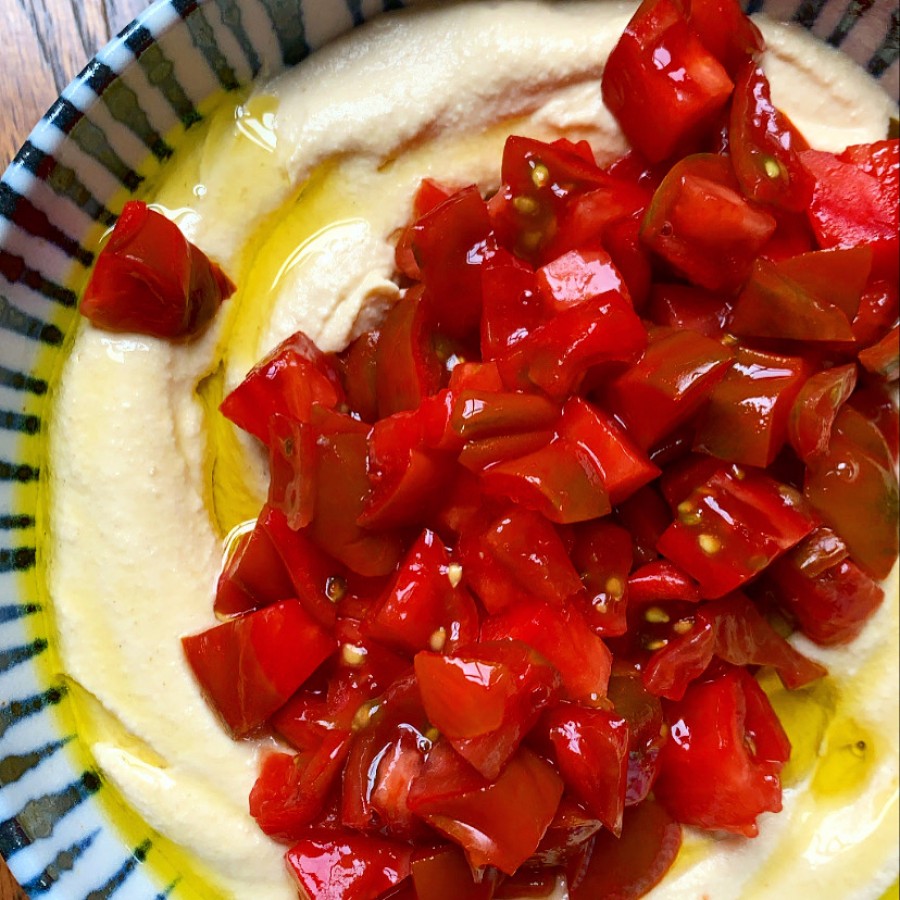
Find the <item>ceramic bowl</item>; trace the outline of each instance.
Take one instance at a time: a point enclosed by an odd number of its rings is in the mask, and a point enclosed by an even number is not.
[[[48,464],[42,452],[51,386],[75,321],[79,293],[94,258],[94,247],[125,202],[170,156],[185,132],[207,115],[217,99],[259,77],[297,63],[317,47],[381,11],[404,5],[394,0],[159,0],[94,58],[37,125],[3,177],[0,192],[0,851],[29,896],[81,900],[212,896],[182,858],[120,801],[75,733],[70,687],[59,667],[43,581],[41,485]],[[898,86],[898,17],[893,0],[750,0],[749,9],[803,25],[865,66],[896,99]]]

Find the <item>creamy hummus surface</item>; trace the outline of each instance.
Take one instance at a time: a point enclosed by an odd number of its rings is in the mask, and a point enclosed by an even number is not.
[[[286,900],[297,897],[282,864],[283,849],[260,833],[246,808],[261,745],[230,740],[206,705],[183,658],[179,637],[214,625],[212,602],[226,533],[256,513],[265,495],[265,462],[255,446],[215,421],[215,404],[267,350],[299,328],[328,350],[339,349],[369,327],[396,298],[392,237],[409,217],[412,195],[423,176],[495,189],[502,146],[508,132],[589,140],[603,161],[627,149],[617,126],[600,101],[601,66],[634,8],[611,2],[508,2],[446,5],[383,17],[256,90],[238,108],[221,111],[166,171],[149,198],[179,221],[188,236],[223,265],[241,287],[200,341],[179,345],[80,327],[57,388],[49,449],[50,488],[49,587],[60,635],[63,668],[75,686],[87,741],[105,775],[150,825],[190,852],[225,896],[247,900]],[[797,697],[772,686],[773,701],[788,723],[796,753],[786,773],[785,812],[762,817],[760,838],[750,841],[689,834],[677,864],[652,898],[782,898],[803,890],[843,900],[877,899],[896,877],[898,837],[898,602],[895,576],[885,605],[853,646],[826,652],[798,641],[831,669],[829,682]],[[765,62],[775,98],[815,146],[831,150],[885,136],[892,104],[865,75],[797,29],[760,22],[771,48]]]

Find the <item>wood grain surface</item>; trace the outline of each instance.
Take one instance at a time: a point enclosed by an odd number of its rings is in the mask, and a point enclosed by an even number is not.
[[[4,170],[32,128],[70,80],[81,70],[94,53],[141,11],[151,4],[148,0],[0,0],[0,21],[3,27],[3,52],[0,57],[0,171]],[[0,858],[0,900],[23,900],[26,896],[13,879],[4,862]]]

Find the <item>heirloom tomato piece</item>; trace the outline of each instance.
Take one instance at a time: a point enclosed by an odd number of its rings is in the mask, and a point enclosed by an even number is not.
[[[366,528],[375,529],[419,525],[432,513],[439,500],[442,488],[452,477],[453,461],[448,454],[428,445],[431,429],[442,434],[448,429],[449,412],[444,406],[453,400],[443,391],[428,398],[414,411],[395,413],[376,422],[368,435],[367,468],[371,489],[365,499],[357,523]]]
[[[425,848],[415,852],[412,860],[411,871],[416,897],[431,900],[491,900],[495,895],[496,881],[487,874],[477,883],[462,851],[455,845],[446,844],[435,848]]]
[[[441,387],[442,367],[434,348],[423,302],[421,285],[407,290],[389,311],[380,329],[380,335],[375,353],[375,381],[379,417],[385,417],[397,412],[416,409],[424,398],[436,392]]]
[[[252,529],[241,534],[233,544],[217,583],[214,611],[217,616],[224,617],[245,613],[279,600],[287,599],[296,596],[296,592],[277,550],[267,532],[258,522]]]
[[[795,622],[803,633],[817,644],[828,646],[848,643],[857,637],[865,624],[883,602],[884,593],[879,584],[866,574],[850,559],[841,559],[821,571],[804,571],[795,551],[775,563],[766,578],[782,607]]]
[[[320,745],[314,751],[297,755],[275,752],[264,756],[259,774],[250,793],[248,809],[263,832],[282,843],[292,843],[305,835],[306,829],[322,811],[327,795],[338,779],[349,748],[350,736],[345,732],[332,731],[325,734]]]
[[[588,702],[606,696],[612,661],[612,655],[602,640],[590,627],[577,606],[573,604],[558,606],[528,598],[523,598],[503,611],[484,620],[481,631],[481,641],[515,640],[523,642],[536,650],[554,666],[561,676],[565,693],[571,700]]]
[[[702,611],[715,625],[715,655],[726,662],[739,666],[771,666],[776,670],[783,684],[791,691],[823,677],[827,670],[818,663],[809,659],[798,651],[775,630],[745,595],[736,592],[727,597],[703,605]]]
[[[772,104],[769,83],[763,70],[755,61],[747,61],[737,74],[729,121],[729,149],[736,176],[746,197],[751,200],[795,212],[806,211],[813,189],[810,178],[797,153],[810,147],[784,114]]]
[[[591,627],[600,635],[613,636],[624,634],[626,627],[626,613],[628,577],[633,561],[633,547],[631,535],[628,530],[607,519],[584,523],[575,529],[571,560],[581,577],[586,593],[588,603],[586,617]]]
[[[662,328],[655,328],[650,331],[648,347],[640,361],[610,381],[603,393],[605,406],[624,423],[628,434],[642,449],[647,450],[694,416],[705,402],[713,388],[725,377],[732,359],[732,352],[716,341],[691,331]]]
[[[703,674],[713,658],[716,639],[716,625],[702,608],[689,616],[679,618],[671,628],[672,637],[659,639],[663,646],[655,650],[643,667],[642,678],[645,686],[650,693],[672,700],[681,700],[690,683]],[[667,616],[663,610],[659,610],[660,617]]]
[[[342,567],[319,548],[309,537],[306,531],[296,531],[291,529],[285,516],[281,511],[266,505],[260,515],[257,527],[263,531],[279,557],[293,587],[291,595],[299,599],[309,614],[327,628],[334,624],[336,614],[333,600],[329,596],[336,582],[343,574]]]
[[[823,370],[810,377],[800,390],[791,409],[788,425],[788,438],[797,455],[806,463],[827,451],[833,423],[840,408],[852,394],[857,382],[857,370],[854,364]]]
[[[601,822],[587,810],[568,793],[564,793],[554,818],[544,835],[534,856],[526,863],[526,867],[533,865],[548,867],[563,865],[567,860],[583,851],[586,843],[602,826]],[[520,893],[509,895],[517,900],[524,895]]]
[[[427,528],[409,550],[385,593],[369,611],[366,620],[368,632],[377,639],[410,653],[425,649],[453,651],[461,645],[477,640],[479,628],[478,611],[472,598],[464,586],[452,584],[450,555],[440,538]]]
[[[786,356],[737,346],[733,364],[724,377],[711,391],[705,410],[701,413],[692,449],[727,461],[764,468],[772,463],[786,441],[789,415],[796,398],[811,373],[811,365],[802,357]]]
[[[471,867],[494,866],[507,874],[513,874],[536,850],[542,837],[553,820],[564,790],[563,782],[552,766],[524,747],[520,748],[493,782],[484,778],[453,750],[447,741],[441,740],[433,747],[422,772],[412,783],[409,799],[410,808],[436,830],[461,846]]]
[[[702,596],[716,598],[734,590],[760,573],[769,564],[809,534],[817,524],[799,493],[779,483],[764,473],[722,468],[678,505],[678,518],[659,539],[658,550],[698,581]]]
[[[515,602],[524,594],[559,606],[581,590],[582,584],[562,541],[552,524],[539,514],[522,508],[511,507],[502,513],[475,517],[462,531],[458,548],[464,578],[478,595],[489,613],[497,612]]]
[[[655,484],[648,484],[615,508],[615,518],[630,532],[633,544],[633,556],[636,566],[652,561],[658,557],[657,545],[660,537],[672,522],[672,514]]]
[[[764,51],[765,43],[762,34],[736,0],[691,0],[686,6],[688,23],[699,36],[703,44],[719,61],[734,80],[744,65]]]
[[[99,254],[81,302],[80,311],[96,327],[115,332],[134,332],[164,339],[190,338],[200,333],[214,317],[221,303],[234,292],[235,287],[219,266],[185,238],[177,225],[142,201],[131,200],[125,204],[108,241]]]
[[[482,487],[487,495],[505,497],[522,507],[537,511],[551,521],[563,524],[586,521],[606,515],[612,507],[602,476],[593,457],[580,443],[557,435],[546,445],[523,456],[499,462],[486,469],[481,475]]]
[[[545,714],[539,727],[541,731],[545,730],[559,771],[567,785],[588,811],[599,819],[605,828],[617,835],[621,834],[626,792],[630,736],[627,721],[621,716],[603,709],[590,708],[569,704],[561,704]]]
[[[715,117],[724,107],[733,89],[733,83],[720,63],[704,46],[686,20],[681,6],[674,0],[645,0],[635,13],[610,55],[604,68],[601,85],[604,102],[618,121],[630,144],[652,163],[671,157],[675,151],[689,152],[695,148]]]
[[[556,700],[559,686],[559,674],[533,649],[518,640],[475,643],[448,656],[426,651],[418,654],[413,661],[424,708],[432,725],[437,728],[459,754],[484,777],[493,781],[517,750],[522,740],[538,719],[541,710]]]
[[[645,800],[651,790],[659,770],[659,751],[666,739],[661,700],[647,690],[642,680],[641,672],[616,659],[609,683],[608,695],[616,713],[626,719],[629,729],[628,769],[625,801],[626,807],[638,804]]]
[[[530,333],[497,359],[503,381],[509,389],[533,390],[536,386],[554,400],[562,401],[578,387],[588,368],[605,363],[633,363],[639,358],[647,343],[646,331],[627,300],[613,292],[564,310]]]
[[[800,153],[801,162],[814,180],[812,199],[808,209],[808,218],[821,248],[871,246],[874,254],[873,269],[879,276],[897,280],[900,241],[898,234],[898,211],[896,189],[889,188],[891,177],[878,178],[853,163],[847,162],[827,151],[807,150]],[[897,170],[892,162],[893,180],[897,179]]]
[[[295,422],[309,422],[313,402],[332,409],[345,399],[338,371],[331,360],[302,332],[296,332],[281,343],[251,369],[240,385],[228,394],[219,407],[222,413],[239,427],[253,435],[265,444],[270,444],[270,421],[273,415],[280,414]]]
[[[481,321],[480,346],[483,359],[489,360],[501,355],[550,318],[538,289],[535,274],[531,266],[503,248],[497,248],[487,258],[482,267],[483,308]]]
[[[381,333],[377,329],[365,333],[352,342],[337,359],[341,373],[347,406],[365,422],[374,422],[378,417],[378,408],[376,374],[377,348]]]
[[[293,695],[271,718],[270,723],[275,731],[299,751],[316,751],[322,744],[327,734],[337,729],[336,723],[332,720],[324,691],[305,688]]]
[[[750,837],[758,835],[757,818],[764,811],[779,812],[782,807],[780,773],[790,754],[789,741],[765,694],[753,678],[744,669],[730,668],[718,677],[692,684],[681,701],[674,703],[666,712],[671,734],[661,751],[661,769],[654,788],[656,797],[678,821],[705,829],[723,830]]]
[[[756,259],[750,278],[735,303],[729,329],[734,334],[741,336],[812,342],[852,342],[855,338],[850,324],[857,314],[861,296],[871,269],[871,250],[865,247],[813,252],[774,263],[764,259]]]
[[[617,837],[612,831],[602,831],[594,837],[585,858],[575,859],[566,867],[570,900],[596,900],[603,897],[612,900],[635,900],[643,896],[659,883],[676,859],[682,843],[682,827],[662,805],[649,799],[637,805],[625,810],[621,835]]]
[[[691,285],[658,282],[653,284],[647,314],[654,324],[668,328],[696,332],[708,338],[720,339],[730,318],[731,308],[730,304],[720,293],[706,291]]]
[[[896,326],[876,344],[860,352],[858,356],[860,364],[870,373],[879,377],[888,382],[897,381],[900,376],[900,326]]]
[[[896,177],[900,169],[900,140],[893,138],[868,143],[849,146],[839,155],[839,159],[854,165],[863,172],[878,179],[881,189],[889,201],[893,201],[895,205],[900,201],[900,185]]]
[[[462,390],[455,395],[450,421],[450,425],[456,434],[468,441],[510,435],[519,432],[531,432],[548,428],[556,423],[559,413],[559,407],[545,398],[535,394],[470,390]]]
[[[628,592],[630,604],[636,607],[640,607],[664,601],[696,602],[700,600],[699,588],[696,582],[677,566],[667,560],[658,559],[645,564],[633,572],[628,578]]]
[[[298,421],[276,412],[269,420],[269,486],[267,502],[269,506],[284,513],[289,527],[295,531],[308,525],[314,516],[316,454],[315,449],[315,437],[310,423]]]
[[[470,186],[454,194],[433,208],[411,226],[411,239],[413,255],[421,271],[421,281],[424,286],[421,302],[430,327],[453,338],[462,339],[478,329],[482,310],[481,268],[490,227],[486,205],[477,188]]]
[[[743,197],[728,159],[710,154],[699,154],[684,158],[673,166],[656,192],[642,223],[641,237],[649,247],[695,285],[712,290],[730,290],[740,286],[749,275],[754,259],[775,231],[776,219]]]
[[[599,475],[612,504],[619,504],[659,475],[660,471],[631,439],[628,432],[619,425],[613,417],[579,397],[575,396],[566,401],[557,431],[564,438],[577,445],[586,455]]]
[[[228,621],[198,634],[181,638],[185,655],[206,697],[234,737],[244,737],[266,721],[336,649],[335,639],[307,613],[299,601],[290,598]]]
[[[856,390],[849,399],[849,405],[858,411],[870,422],[876,426],[884,438],[895,466],[900,460],[900,414],[891,394],[890,388],[880,383],[872,383]]]
[[[489,202],[489,214],[496,237],[501,245],[512,249],[517,257],[539,266],[545,259],[547,249],[557,234],[560,219],[575,198],[591,190],[605,187],[609,179],[597,166],[593,159],[580,152],[577,146],[563,139],[549,144],[532,138],[513,135],[506,140],[501,167],[501,188]]]
[[[443,202],[459,191],[441,184],[433,179],[425,177],[421,182],[413,200],[412,222],[401,234],[395,249],[395,262],[397,269],[409,278],[418,281],[422,280],[422,273],[413,248],[414,227],[417,221]]]
[[[412,848],[408,845],[347,831],[323,831],[319,834],[314,832],[300,840],[285,856],[288,871],[306,900],[376,900],[409,877]]]
[[[806,497],[825,522],[845,541],[855,562],[876,579],[884,579],[889,575],[898,554],[898,482],[891,452],[878,427],[851,406],[845,405],[836,416],[828,450],[824,455],[811,462],[807,469],[804,490]]]
[[[604,249],[598,247],[575,249],[555,258],[536,271],[537,286],[547,307],[554,314],[609,293],[628,298],[628,290],[610,256]]]

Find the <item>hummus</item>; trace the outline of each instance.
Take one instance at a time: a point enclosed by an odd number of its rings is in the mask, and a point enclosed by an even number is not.
[[[396,299],[391,237],[408,219],[413,192],[424,175],[493,189],[507,133],[589,140],[603,161],[627,149],[616,124],[599,100],[602,64],[634,8],[613,2],[510,2],[461,4],[384,16],[253,92],[237,109],[221,110],[165,172],[149,196],[240,284],[239,291],[200,340],[185,346],[80,327],[58,383],[49,444],[50,478],[49,583],[65,671],[76,685],[83,734],[104,774],[153,828],[188,850],[225,897],[283,900],[297,897],[282,865],[283,848],[262,835],[247,812],[247,797],[256,773],[260,743],[231,741],[205,703],[183,658],[178,637],[213,625],[212,601],[226,534],[256,513],[265,494],[265,462],[258,449],[214,415],[215,404],[268,349],[299,328],[328,350],[342,348]],[[772,688],[797,749],[786,776],[785,812],[762,817],[760,838],[750,841],[690,834],[674,869],[652,898],[779,898],[805,889],[845,900],[877,898],[897,871],[898,647],[897,591],[895,578],[886,603],[853,646],[825,652],[800,642],[832,672],[827,684],[793,696]],[[797,29],[761,22],[771,49],[765,61],[775,99],[816,147],[835,149],[884,136],[892,104],[864,74]]]

